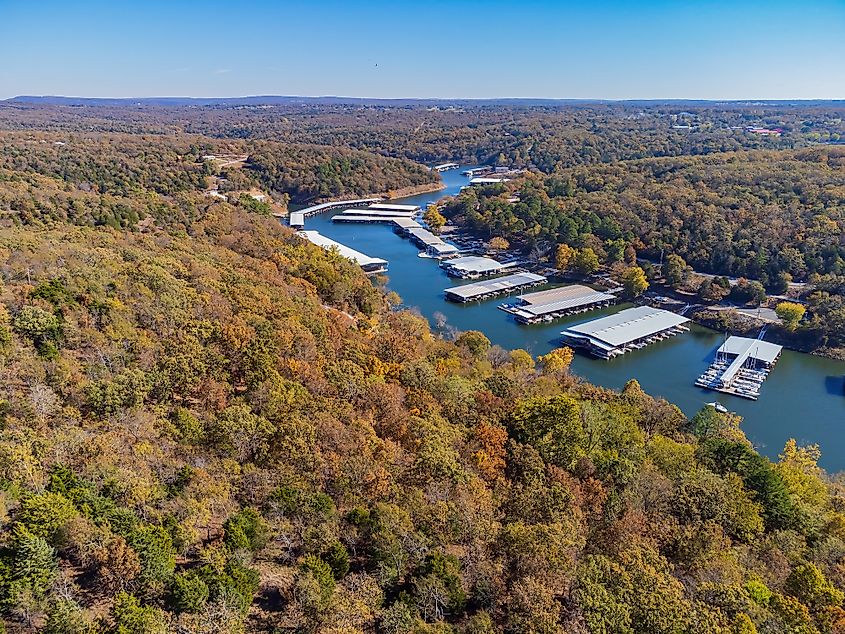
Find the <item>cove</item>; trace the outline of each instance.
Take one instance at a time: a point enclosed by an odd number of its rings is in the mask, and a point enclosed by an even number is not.
[[[778,363],[763,386],[759,400],[752,401],[700,389],[693,385],[696,378],[705,370],[725,335],[691,323],[691,331],[608,361],[593,359],[577,353],[572,365],[573,372],[594,384],[620,390],[630,378],[636,379],[648,393],[669,400],[691,416],[708,402],[718,401],[743,417],[742,429],[760,452],[776,460],[788,438],[794,438],[801,444],[818,444],[822,451],[820,465],[830,472],[845,470],[845,395],[842,388],[845,363],[788,350],[784,350]],[[312,229],[371,256],[385,258],[389,263],[387,288],[398,293],[407,307],[419,310],[433,325],[444,322],[460,330],[480,330],[493,342],[507,349],[522,348],[535,355],[543,354],[559,345],[559,334],[566,326],[621,310],[629,305],[621,305],[536,326],[519,326],[510,316],[495,307],[506,298],[497,298],[483,303],[455,304],[444,300],[443,289],[456,285],[456,281],[445,276],[435,260],[418,257],[418,249],[385,225],[331,223],[335,210],[305,219],[306,229]],[[394,201],[398,203],[425,205],[447,195],[456,194],[469,180],[460,173],[467,167],[441,174],[447,189]]]

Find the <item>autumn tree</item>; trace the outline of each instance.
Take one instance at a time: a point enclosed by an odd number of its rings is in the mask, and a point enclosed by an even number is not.
[[[775,311],[778,317],[789,331],[794,332],[797,328],[806,311],[805,306],[797,303],[784,301],[777,304]]]
[[[623,284],[625,295],[630,298],[636,298],[648,289],[649,285],[644,272],[642,268],[635,266],[627,269],[623,276]]]
[[[598,270],[600,265],[598,257],[592,248],[588,247],[583,247],[576,252],[572,262],[574,270],[584,276],[588,276],[594,273]]]
[[[555,265],[558,270],[562,272],[568,270],[574,260],[575,250],[566,243],[557,244],[555,255]]]

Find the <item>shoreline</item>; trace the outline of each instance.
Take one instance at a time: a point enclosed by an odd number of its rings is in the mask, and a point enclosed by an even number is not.
[[[719,311],[710,306],[700,305],[692,307],[686,315],[695,323],[716,332],[727,332],[734,335],[757,337],[761,328],[768,326],[766,339],[792,351],[836,361],[845,361],[845,349],[839,348],[815,347],[802,341],[800,329],[796,334],[787,333],[780,324],[763,321],[738,313],[734,313],[735,318],[729,323],[719,321],[719,313],[728,311]],[[486,242],[481,236],[462,224],[446,225],[452,229],[449,233],[454,233],[461,237]],[[592,280],[569,273],[558,272],[557,277],[565,283],[579,283],[590,284]],[[511,257],[525,257],[524,252],[516,247],[496,252],[499,256],[504,255]],[[643,303],[656,304],[648,296],[637,298]],[[662,305],[660,307],[677,313],[677,307]],[[538,263],[538,267],[546,269],[555,267]],[[653,285],[663,293],[665,289],[660,285]]]

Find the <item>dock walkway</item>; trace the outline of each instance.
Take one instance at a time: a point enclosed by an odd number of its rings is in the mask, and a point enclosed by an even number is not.
[[[783,346],[756,339],[732,336],[717,350],[714,360],[705,372],[695,382],[696,386],[752,400],[757,400],[763,383],[779,357]]]
[[[548,281],[545,276],[527,272],[520,272],[514,274],[481,282],[463,285],[445,289],[444,294],[448,300],[459,302],[481,301],[519,290],[546,283]]]

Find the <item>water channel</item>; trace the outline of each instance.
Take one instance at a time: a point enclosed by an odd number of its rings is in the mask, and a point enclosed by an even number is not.
[[[707,402],[718,401],[743,417],[743,430],[761,452],[776,460],[787,439],[794,437],[801,444],[818,443],[822,450],[821,465],[829,471],[845,470],[845,395],[842,388],[845,363],[786,350],[763,386],[759,400],[752,401],[696,388],[693,383],[709,364],[724,335],[693,324],[691,331],[608,361],[593,359],[577,353],[572,371],[597,385],[619,389],[631,378],[636,378],[647,392],[675,403],[690,417]],[[578,323],[620,310],[624,305],[558,320],[550,324],[521,327],[509,315],[496,308],[503,298],[465,305],[446,302],[442,290],[457,283],[446,276],[434,260],[418,257],[418,249],[407,240],[400,237],[387,225],[331,223],[335,210],[306,219],[306,226],[368,255],[389,260],[388,288],[398,293],[406,306],[416,308],[433,324],[444,317],[449,325],[461,330],[481,330],[494,343],[508,349],[522,348],[538,356],[558,346],[558,335],[567,324]],[[462,169],[441,174],[447,189],[394,202],[425,205],[444,196],[457,193],[467,182]]]

